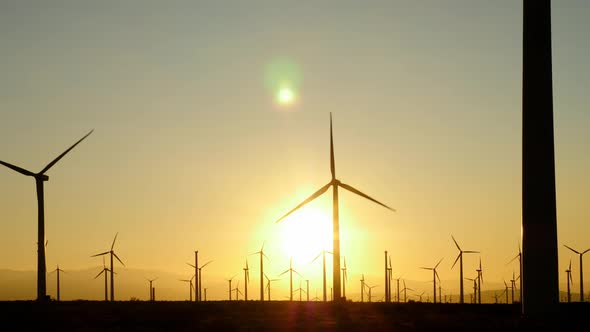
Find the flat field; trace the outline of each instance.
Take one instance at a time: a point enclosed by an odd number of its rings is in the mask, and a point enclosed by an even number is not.
[[[115,302],[89,301],[74,301],[39,303],[32,301],[0,301],[0,317],[4,331],[221,331],[525,331],[562,331],[579,326],[583,332],[588,328],[587,320],[590,315],[590,303],[580,303],[560,304],[558,314],[534,318],[523,318],[518,305],[494,304],[473,305],[469,304],[395,303],[347,303],[297,302],[217,301],[197,303],[160,301],[156,302],[128,301]]]

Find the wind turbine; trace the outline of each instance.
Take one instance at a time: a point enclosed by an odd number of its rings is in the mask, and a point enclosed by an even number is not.
[[[419,297],[419,302],[422,302],[422,296],[424,295],[425,291],[424,291],[420,294],[413,294],[418,297]]]
[[[265,256],[268,260],[268,258],[264,253],[263,249],[264,249],[265,242],[263,242],[263,244],[260,250],[260,251],[251,254],[251,255],[258,254],[259,254],[260,258],[260,301],[264,301],[264,293],[263,278],[264,274],[263,263],[263,259]]]
[[[568,267],[569,268],[565,270],[566,274],[567,284],[567,302],[569,303],[571,302],[570,283],[573,284],[573,281],[571,273],[571,259]]]
[[[507,304],[509,303],[508,300],[508,289],[509,287],[505,280],[504,279],[505,288],[504,293],[505,291],[506,296],[505,294],[506,298],[506,302]],[[511,286],[510,288],[512,288]]]
[[[436,303],[436,280],[438,276],[437,270],[436,269],[441,262],[442,262],[443,258],[441,258],[437,264],[433,267],[421,267],[421,269],[429,270],[433,271],[433,303]]]
[[[478,290],[477,283],[477,277],[475,278],[471,278],[465,277],[465,279],[472,281],[473,281],[473,288],[474,292],[473,294],[472,303],[475,304],[477,300],[477,288]]]
[[[384,301],[388,303],[389,301],[390,303],[389,295],[390,297],[390,278],[389,274],[388,257],[388,253],[386,249],[384,252],[384,262],[385,270],[384,268],[385,276],[385,284],[384,282],[385,288],[385,292]]]
[[[399,282],[401,278],[401,276],[393,280],[396,280],[396,296],[397,296],[396,300],[399,304],[400,300],[400,291]]]
[[[514,270],[513,272],[511,281],[512,297],[512,301],[514,304],[514,294],[515,282],[520,278],[520,274],[516,279],[515,277]]]
[[[239,279],[236,285],[236,288],[232,290],[235,290],[236,292],[236,296],[235,294],[236,300],[237,301],[239,301],[239,294],[240,294],[244,295],[243,294],[239,289]]]
[[[478,292],[478,296],[477,294],[478,299],[478,303],[481,304],[481,284],[483,281],[483,272],[481,264],[481,258],[480,256],[479,263],[479,267],[480,268],[476,269],[477,274],[477,278],[478,286],[477,284]]]
[[[195,276],[194,274],[190,279],[179,279],[179,281],[186,282],[190,283],[189,284],[189,302],[192,302],[193,289],[194,289],[192,280],[196,277]]]
[[[114,274],[113,255],[124,267],[125,265],[116,254],[113,249],[117,238],[118,233],[117,232],[112,243],[110,250],[105,252],[90,256],[93,257],[99,256],[103,255],[110,254],[110,260],[111,282],[111,292],[110,297],[111,295],[111,301],[114,301]]]
[[[361,285],[361,302],[364,302],[364,297],[365,283],[364,274],[362,274],[362,278],[360,279]]]
[[[309,279],[306,279],[306,301],[309,302]]]
[[[317,260],[321,255],[322,257],[323,277],[323,301],[326,302],[327,300],[327,291],[326,272],[326,253],[332,254],[331,252],[327,251],[324,248],[310,263],[310,264]]]
[[[580,302],[584,302],[584,298],[583,281],[583,261],[582,259],[584,254],[590,251],[590,248],[582,252],[580,252],[564,244],[564,246],[575,253],[579,255],[580,276]]]
[[[345,257],[343,257],[344,265],[343,263],[344,267],[342,269],[342,296],[345,300],[346,298],[346,289],[347,273],[346,262]]]
[[[100,275],[104,273],[104,279],[105,287],[104,289],[105,301],[108,301],[108,284],[107,280],[108,276],[108,272],[110,272],[110,270],[105,266],[105,262],[104,257],[103,255],[103,269],[93,278],[95,279],[99,277]]]
[[[207,265],[212,262],[211,260],[204,264],[200,267],[196,268],[196,266],[192,264],[188,263],[187,264],[192,267],[197,271],[195,282],[195,301],[201,301],[202,291],[202,281],[201,270]]]
[[[404,279],[403,282],[404,288],[402,290],[404,293],[404,302],[407,302],[407,290],[414,291],[413,289],[406,287],[406,284]]]
[[[290,301],[294,300],[293,299],[293,293],[292,276],[293,272],[297,273],[298,275],[302,277],[301,274],[292,268],[292,258],[290,258],[290,262],[289,269],[286,270],[279,275],[279,276],[289,272],[290,278]]]
[[[56,269],[49,273],[51,273],[56,272],[57,278],[57,289],[56,287],[57,293],[57,300],[59,303],[60,299],[60,272],[66,272],[59,268],[59,265],[57,265]]]
[[[456,259],[451,268],[451,269],[454,267],[458,260],[459,260],[460,264],[460,303],[464,303],[464,298],[463,277],[463,254],[468,253],[479,253],[479,251],[468,251],[462,250],[453,236],[451,235],[452,238],[455,244],[459,251],[459,254]]]
[[[229,284],[228,290],[229,296],[229,301],[233,300],[232,299],[232,295],[231,295],[233,288],[232,290],[231,285],[233,278],[235,278],[236,275],[232,276],[231,278],[227,279],[227,280]]]
[[[334,149],[333,145],[332,124],[332,117],[330,112],[330,159],[331,179],[329,183],[325,185],[293,209],[276,221],[279,222],[292,213],[321,195],[331,187],[333,188],[333,275],[334,301],[340,301],[341,299],[340,289],[341,291],[340,268],[340,247],[339,224],[338,188],[341,187],[351,192],[374,202],[394,212],[395,210],[363,193],[351,186],[343,183],[336,179],[335,172]]]
[[[157,277],[153,279],[146,279],[149,283],[149,295],[150,301],[154,301],[154,294],[152,285],[153,281],[157,280],[159,278]]]
[[[271,281],[277,281],[281,279],[269,279],[264,273],[264,276],[267,280],[267,285],[268,286],[264,287],[268,289],[268,301],[271,301]]]
[[[518,253],[512,260],[507,263],[507,265],[513,261],[518,258],[519,266],[519,276],[521,276],[523,271],[522,270],[523,265],[522,264],[522,254],[520,246],[520,242],[519,240],[518,249]],[[523,278],[519,278],[519,284],[520,282],[519,289],[519,298],[522,301]]]
[[[386,300],[389,302],[392,302],[391,297],[391,282],[393,279],[392,272],[392,268],[391,257],[389,254],[388,258],[389,266],[386,270],[386,272],[387,288],[388,288]],[[399,280],[397,286],[398,294],[399,292]]]
[[[368,292],[368,302],[372,302],[372,289],[374,288],[378,286],[376,285],[372,286],[368,286],[367,284]]]
[[[247,267],[243,268],[244,272],[244,279],[245,281],[244,286],[244,295],[245,301],[248,301],[248,292],[249,274],[249,269],[247,259],[246,262],[246,266]]]
[[[303,301],[302,300],[302,292],[305,292],[305,290],[303,290],[301,283],[301,279],[300,282],[299,288],[294,290],[294,292],[298,291],[299,293],[299,302]]]
[[[45,232],[44,223],[45,219],[44,210],[44,182],[48,181],[49,177],[45,173],[78,144],[93,132],[92,130],[52,161],[43,168],[40,172],[36,173],[30,171],[3,161],[0,161],[1,164],[11,169],[24,175],[33,177],[35,179],[36,185],[38,209],[38,234],[37,247],[38,251],[37,268],[37,301],[43,301],[47,299],[46,290],[46,274],[45,241]]]

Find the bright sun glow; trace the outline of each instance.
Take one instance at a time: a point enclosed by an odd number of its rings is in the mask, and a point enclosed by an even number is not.
[[[294,101],[295,97],[293,90],[287,87],[282,87],[278,92],[277,98],[279,103],[283,105],[288,105],[292,103]]]
[[[282,250],[298,264],[307,263],[314,259],[322,250],[332,251],[332,227],[331,216],[316,208],[310,207],[306,207],[301,210],[295,212],[283,222],[281,236]]]

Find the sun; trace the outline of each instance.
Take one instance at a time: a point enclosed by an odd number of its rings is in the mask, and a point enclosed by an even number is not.
[[[331,217],[323,211],[319,209],[311,207],[307,207],[295,212],[285,220],[283,222],[281,234],[281,246],[284,253],[293,258],[294,262],[303,263],[307,263],[314,259],[322,250],[332,251],[332,226]]]
[[[286,87],[280,88],[277,94],[277,100],[279,104],[284,105],[289,105],[293,103],[295,99],[295,95],[294,91],[290,88]]]

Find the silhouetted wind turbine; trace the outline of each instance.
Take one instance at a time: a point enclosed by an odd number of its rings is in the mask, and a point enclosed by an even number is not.
[[[112,243],[110,250],[105,252],[90,256],[93,257],[99,256],[103,255],[110,254],[110,260],[111,282],[111,292],[110,297],[111,295],[111,301],[114,301],[114,274],[113,255],[124,267],[125,265],[116,254],[113,249],[117,238],[118,233],[117,232]]]
[[[327,251],[324,249],[312,260],[310,264],[317,260],[320,256],[322,257],[322,261],[323,275],[322,273],[323,279],[323,301],[326,302],[327,300],[327,292],[326,271],[326,253],[332,254],[331,252]]]
[[[306,301],[309,302],[309,279],[306,279]]]
[[[289,269],[286,270],[279,275],[279,276],[289,272],[290,278],[290,301],[292,301],[293,288],[292,281],[292,276],[293,272],[297,273],[298,275],[302,277],[301,274],[292,268],[292,258],[290,258],[290,262]]]
[[[458,259],[460,263],[460,303],[464,303],[464,298],[463,277],[463,254],[466,253],[479,253],[479,251],[466,251],[461,249],[457,242],[451,234],[451,236],[455,244],[459,251],[459,254],[456,259],[451,268],[452,269],[455,265]]]
[[[518,254],[511,260],[507,263],[507,265],[516,259],[518,259],[519,267],[519,276],[521,276],[523,272],[522,269],[522,254],[520,246],[520,242],[519,241],[518,248]],[[519,278],[519,284],[520,282],[519,289],[519,298],[522,301],[523,278]]]
[[[263,279],[264,274],[263,263],[263,259],[265,256],[268,260],[268,258],[264,253],[263,248],[264,250],[264,243],[265,245],[264,241],[260,251],[251,254],[251,255],[258,254],[259,254],[260,258],[260,301],[264,301],[264,292]]]
[[[584,254],[590,251],[590,248],[582,252],[580,252],[566,245],[563,245],[567,248],[575,253],[579,255],[580,276],[580,302],[584,302],[584,298],[583,281],[583,261],[582,259]]]
[[[393,280],[396,280],[396,296],[397,296],[396,300],[399,304],[400,300],[400,291],[399,282],[401,278],[401,276]]]
[[[566,274],[567,284],[567,302],[570,303],[571,301],[570,284],[573,284],[573,281],[571,273],[571,259],[569,263],[568,269],[565,270]]]
[[[341,291],[340,272],[340,248],[339,225],[338,187],[341,187],[351,192],[374,202],[394,212],[395,210],[363,193],[351,186],[343,183],[336,179],[335,172],[334,149],[333,145],[332,124],[332,117],[330,112],[330,157],[331,181],[313,194],[286,214],[276,221],[278,223],[293,212],[315,199],[328,190],[331,185],[333,188],[333,275],[334,301],[340,301],[341,299],[340,289]]]
[[[473,288],[474,292],[473,294],[472,303],[474,303],[475,304],[477,300],[477,277],[475,278],[471,278],[465,277],[465,279],[472,281],[473,281]]]
[[[346,288],[347,274],[346,261],[344,256],[343,259],[343,263],[344,267],[342,269],[342,296],[345,300],[346,298]]]
[[[477,279],[478,285],[477,284],[478,293],[477,295],[478,299],[477,301],[480,305],[481,303],[481,284],[483,281],[483,272],[481,264],[481,258],[480,256],[479,263],[479,267],[480,268],[476,269],[477,275]]]
[[[186,282],[190,283],[189,284],[189,302],[192,302],[193,288],[193,284],[192,280],[196,277],[195,276],[194,274],[190,279],[179,279],[179,281]]]
[[[360,279],[361,285],[361,302],[364,302],[364,297],[365,283],[364,274],[362,274],[362,278]]]
[[[504,291],[506,295],[505,294],[506,298],[506,302],[507,304],[509,303],[508,300],[508,289],[509,287],[505,280],[503,280],[503,281],[505,285],[505,289]]]
[[[232,299],[232,294],[231,296],[232,290],[231,285],[233,278],[235,278],[236,275],[235,275],[230,278],[226,280],[229,282],[228,292],[229,294],[229,301],[233,300]]]
[[[248,292],[249,274],[249,269],[247,259],[246,261],[246,266],[247,267],[243,268],[244,272],[244,278],[245,282],[244,287],[244,296],[246,302],[248,299]]]
[[[268,289],[268,301],[271,301],[271,282],[273,281],[277,281],[281,279],[269,279],[264,273],[264,276],[267,280],[267,284],[266,288]]]
[[[150,301],[154,301],[153,291],[152,282],[158,279],[157,277],[153,279],[146,279],[149,283],[149,297]]]
[[[389,266],[386,270],[387,287],[388,289],[386,297],[387,302],[391,302],[391,282],[393,279],[392,272],[392,268],[391,257],[389,254],[388,258]],[[398,293],[399,291],[399,281],[398,283]]]
[[[372,302],[372,289],[374,288],[378,286],[376,285],[372,286],[368,286],[367,284],[368,292],[368,302]]]
[[[433,271],[433,303],[436,303],[436,280],[438,276],[437,270],[436,269],[441,262],[442,262],[443,258],[441,258],[437,264],[433,267],[421,267],[421,269],[429,270]]]
[[[239,279],[236,285],[236,288],[232,290],[235,290],[236,292],[236,296],[235,294],[236,300],[237,301],[239,301],[239,294],[240,294],[244,295],[243,294],[239,289]]]
[[[195,280],[195,301],[199,302],[200,300],[201,302],[202,290],[202,277],[201,272],[203,268],[207,265],[213,261],[208,261],[208,262],[204,264],[200,267],[196,268],[196,266],[192,264],[188,263],[187,264],[195,269],[197,272]]]
[[[520,278],[520,274],[517,278],[515,278],[515,274],[513,270],[513,272],[511,281],[512,297],[512,301],[514,304],[514,295],[515,283],[518,278]]]
[[[110,271],[105,265],[105,260],[103,255],[103,269],[96,275],[94,279],[98,278],[100,275],[104,273],[104,281],[105,287],[104,289],[105,301],[108,301],[108,279],[108,272],[110,272]]]
[[[413,289],[406,287],[406,284],[404,279],[403,282],[404,288],[402,290],[404,293],[404,302],[407,302],[407,290],[414,291]]]
[[[40,172],[36,173],[30,171],[3,161],[0,161],[1,164],[24,175],[34,177],[36,184],[38,208],[38,232],[37,247],[38,251],[37,272],[37,300],[42,301],[47,299],[46,290],[46,270],[45,249],[44,245],[45,241],[44,216],[44,182],[48,181],[49,177],[45,173],[59,161],[63,157],[89,135],[94,131],[92,130],[43,168]]]
[[[59,265],[57,265],[56,269],[49,273],[51,273],[56,272],[57,284],[57,289],[56,287],[57,295],[57,300],[59,303],[60,299],[60,272],[66,272],[59,268]]]

